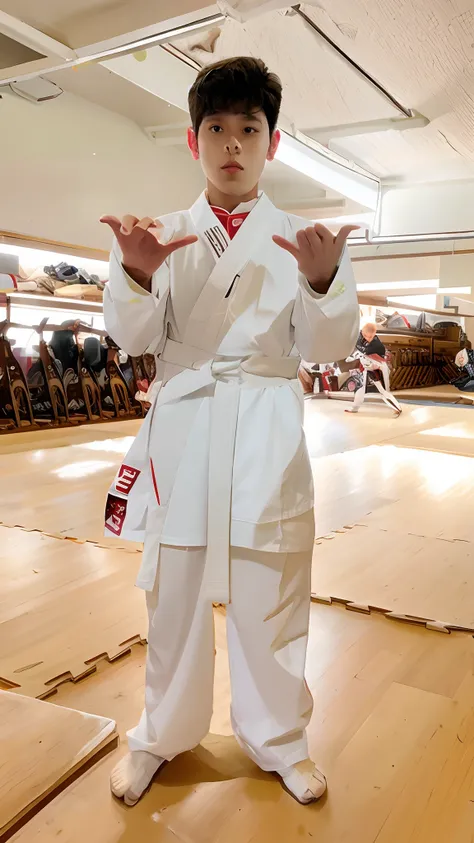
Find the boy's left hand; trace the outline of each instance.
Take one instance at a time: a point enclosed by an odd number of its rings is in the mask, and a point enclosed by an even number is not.
[[[299,270],[306,278],[311,287],[317,292],[323,294],[327,293],[334,276],[348,236],[353,231],[360,228],[356,225],[344,225],[335,237],[323,224],[317,223],[315,225],[298,231],[296,236],[297,245],[277,235],[272,236],[273,241],[279,246],[290,253],[297,261]]]

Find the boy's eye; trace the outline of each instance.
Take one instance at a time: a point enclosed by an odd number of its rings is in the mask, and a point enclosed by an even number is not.
[[[254,127],[248,126],[246,128],[245,126],[244,132],[247,134],[252,134],[256,132],[256,130]]]
[[[221,127],[217,125],[214,125],[210,127],[210,131],[216,133],[218,133],[222,131],[222,127]]]

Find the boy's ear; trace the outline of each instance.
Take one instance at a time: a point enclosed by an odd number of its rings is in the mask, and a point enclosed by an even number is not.
[[[280,132],[277,128],[273,134],[271,138],[270,145],[267,154],[267,160],[270,161],[274,160],[280,142],[281,136]]]
[[[190,126],[187,131],[187,141],[188,147],[191,153],[194,160],[199,160],[199,152],[197,138],[195,132]]]

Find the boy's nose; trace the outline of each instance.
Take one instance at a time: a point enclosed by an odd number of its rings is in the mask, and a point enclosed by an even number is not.
[[[230,138],[226,144],[226,151],[231,155],[239,154],[241,151],[241,146],[236,137]]]

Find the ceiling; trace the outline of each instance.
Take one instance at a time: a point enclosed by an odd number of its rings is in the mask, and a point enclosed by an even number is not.
[[[388,182],[413,183],[474,179],[474,0],[310,0],[300,8],[334,43],[406,108],[423,114],[429,121],[428,126],[402,131],[388,130],[334,137],[325,141],[328,148]],[[243,54],[262,57],[284,82],[283,122],[316,137],[318,128],[399,118],[400,111],[298,15],[282,9],[241,22],[228,18],[211,37],[205,32],[173,42],[174,48],[201,65],[228,56]],[[201,0],[158,0],[55,0],[0,0],[0,39],[2,30],[1,12],[8,13],[71,48],[87,49],[90,45],[131,34],[158,31],[160,23],[176,21],[179,14],[190,20],[220,11],[214,3],[204,8]],[[96,63],[48,73],[63,89],[130,118],[142,128],[182,123],[183,112],[163,99]],[[273,164],[264,174],[265,187],[279,203],[325,217],[359,210],[332,191],[328,191],[281,164]]]
[[[64,90],[116,112],[134,121],[142,128],[154,125],[164,125],[183,121],[184,114],[181,109],[172,106],[168,103],[122,77],[115,74],[100,64],[91,63],[73,68],[63,70],[52,73],[44,74],[47,78],[59,85]]]
[[[431,121],[427,127],[403,132],[387,131],[331,140],[329,146],[383,178],[423,181],[474,177],[474,2],[470,0],[366,0],[314,0],[301,6],[306,15],[346,53],[408,109],[419,111]],[[283,112],[300,130],[400,116],[396,108],[362,77],[300,17],[281,9],[242,23],[232,20],[226,21],[211,53],[198,49],[199,37],[183,40],[178,46],[204,64],[228,56],[246,54],[262,57],[281,77],[284,84]]]
[[[78,48],[158,23],[178,15],[200,11],[204,4],[201,0],[126,0],[0,0],[0,10],[22,21],[72,48]]]
[[[12,39],[0,32],[0,68],[8,68],[9,66],[32,61],[43,58],[43,55]]]
[[[114,111],[135,122],[144,130],[150,127],[166,127],[181,127],[170,131],[181,139],[177,145],[186,153],[186,136],[185,132],[186,116],[182,110],[169,104],[162,99],[112,72],[100,64],[89,64],[44,75],[66,91],[103,107]],[[310,179],[279,162],[268,164],[262,179],[262,186],[275,203],[303,216],[319,218],[357,212],[361,207],[345,199],[334,191],[327,190]]]

